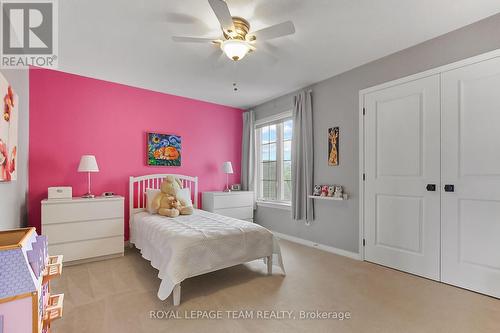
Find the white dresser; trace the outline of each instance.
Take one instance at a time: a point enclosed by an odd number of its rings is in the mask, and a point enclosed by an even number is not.
[[[253,192],[247,191],[234,191],[230,192],[204,192],[202,196],[202,206],[204,210],[222,215],[253,222],[254,198]]]
[[[123,255],[124,249],[124,198],[119,196],[109,198],[99,197],[91,199],[81,198],[42,200],[42,234],[48,237],[49,252],[64,254],[64,262],[79,260],[95,260],[113,256]]]

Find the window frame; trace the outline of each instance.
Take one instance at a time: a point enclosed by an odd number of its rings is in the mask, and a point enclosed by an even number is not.
[[[255,169],[254,176],[256,180],[255,188],[256,192],[256,199],[257,205],[261,206],[277,208],[289,210],[291,206],[291,201],[283,200],[284,194],[284,150],[284,128],[283,123],[288,120],[292,120],[292,111],[288,111],[256,121],[254,128],[255,140]],[[276,191],[278,199],[266,199],[262,197],[263,190],[262,171],[262,154],[261,149],[262,145],[261,138],[261,128],[272,125],[277,124],[276,137],[276,167],[279,171],[276,176]],[[292,148],[293,146],[293,132],[292,134]]]

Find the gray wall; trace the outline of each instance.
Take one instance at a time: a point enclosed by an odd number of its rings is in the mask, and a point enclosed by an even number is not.
[[[313,90],[314,153],[315,157],[314,180],[315,184],[341,184],[351,196],[350,200],[343,202],[315,202],[316,220],[309,226],[291,219],[289,211],[265,207],[257,207],[256,222],[275,231],[353,252],[358,252],[359,237],[358,218],[359,195],[358,190],[358,131],[359,91],[365,88],[447,64],[452,62],[500,48],[500,13],[486,19],[407,49],[364,65],[311,86]],[[327,163],[327,128],[340,125],[340,166],[330,168]],[[257,120],[292,108],[292,93],[255,107]]]
[[[18,109],[19,113],[18,142],[17,165],[16,165],[18,172],[16,181],[0,183],[0,230],[15,228],[22,226],[27,225],[27,209],[26,209],[28,169],[29,115],[29,74],[27,70],[1,70],[2,73],[18,95],[19,99],[19,105]],[[2,99],[3,104],[3,96],[0,96]]]

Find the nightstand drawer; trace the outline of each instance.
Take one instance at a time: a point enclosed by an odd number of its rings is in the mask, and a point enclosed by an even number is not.
[[[233,207],[240,207],[249,206],[253,205],[253,193],[249,192],[244,193],[232,194],[215,195],[213,198],[214,202],[213,208],[215,209]]]
[[[70,228],[66,223],[56,224],[45,224],[43,230],[43,234],[47,236],[49,245],[67,242],[77,241],[116,236],[123,236],[123,218],[118,218],[116,219],[110,219],[90,221],[72,222]]]
[[[49,244],[49,252],[62,254],[64,257],[64,262],[108,255],[124,253],[124,245],[123,236],[118,236],[116,237],[106,238],[66,243],[51,245]]]
[[[42,219],[44,225],[55,223],[72,222],[103,219],[119,218],[123,218],[124,214],[123,207],[123,200],[97,200],[95,201],[91,200],[79,201],[73,200],[71,201],[61,202],[57,204],[53,203],[42,205]]]
[[[243,219],[244,220],[249,219],[253,219],[253,206],[248,206],[246,207],[222,208],[216,209],[213,211],[214,213],[239,219]]]

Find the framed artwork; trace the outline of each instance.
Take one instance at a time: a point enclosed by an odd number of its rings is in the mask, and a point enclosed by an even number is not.
[[[151,166],[181,166],[181,137],[177,135],[153,133],[147,133],[147,164]]]
[[[0,96],[3,102],[3,107],[0,113],[0,182],[5,182],[12,181],[17,179],[17,170],[16,166],[17,158],[18,134],[18,120],[19,116],[18,111],[18,97],[3,75],[0,72]]]
[[[338,166],[339,164],[339,127],[333,127],[328,129],[328,165],[333,166]]]

